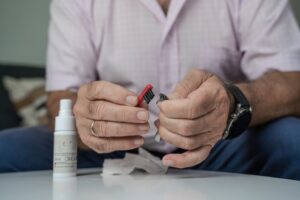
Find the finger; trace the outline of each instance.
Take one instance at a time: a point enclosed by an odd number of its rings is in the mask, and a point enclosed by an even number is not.
[[[189,98],[181,99],[169,100],[159,103],[158,106],[159,107],[161,112],[165,115],[170,118],[179,119],[193,119],[198,118],[212,111],[215,107],[214,102],[211,97],[210,94],[204,94],[195,98]]]
[[[175,119],[166,117],[162,112],[159,116],[160,124],[169,130],[177,134],[184,136],[192,136],[207,132],[216,132],[218,131],[223,132],[225,128],[227,123],[225,114],[219,114],[213,111],[199,118],[193,120],[185,119]],[[223,117],[221,116],[224,115]]]
[[[201,70],[196,69],[192,69],[194,70],[189,71],[187,75],[177,84],[173,92],[167,96],[171,99],[179,99],[186,98],[189,94],[195,90],[205,81],[210,77],[213,75],[209,73]]]
[[[160,125],[159,128],[159,133],[161,138],[168,143],[169,143],[177,147],[182,149],[189,150],[197,149],[198,147],[207,145],[212,143],[215,139],[217,137],[215,133],[203,133],[195,136],[189,137],[185,137],[181,135],[179,135],[170,131],[164,127]]]
[[[137,136],[146,134],[149,130],[149,125],[148,123],[144,124],[135,124],[123,123],[104,121],[94,121],[93,130],[95,134],[95,136],[100,137],[108,137],[106,138],[115,137],[116,137]],[[91,126],[93,122],[93,121],[89,120],[90,119],[86,119],[80,122],[85,127],[87,131],[91,131]]]
[[[139,136],[128,137],[118,138],[98,138],[90,135],[89,132],[86,132],[82,134],[81,138],[84,143],[92,149],[98,153],[110,153],[116,151],[124,151],[134,149],[139,147],[143,145],[144,141],[143,137]]]
[[[202,162],[207,158],[212,148],[212,146],[208,145],[209,146],[204,146],[197,149],[180,154],[169,154],[163,157],[163,163],[166,167],[167,166],[178,168],[186,168],[194,166],[201,163]]]
[[[98,153],[110,153],[116,151],[124,151],[134,149],[139,147],[143,145],[144,141],[145,140],[141,137],[127,137],[125,138],[98,138],[91,140],[91,148],[95,150]]]
[[[87,118],[91,119],[92,120],[120,122],[133,123],[146,123],[149,119],[149,112],[143,108],[134,107],[126,106],[119,105],[105,101],[90,101],[82,105],[81,108],[77,109],[77,111]]]
[[[131,91],[125,88],[115,84],[109,82],[103,81],[97,81],[92,83],[91,83],[84,86],[79,92],[80,94],[83,93],[85,94],[87,99],[91,101],[102,100],[110,101],[111,102],[122,105],[135,106],[137,105],[137,95]]]

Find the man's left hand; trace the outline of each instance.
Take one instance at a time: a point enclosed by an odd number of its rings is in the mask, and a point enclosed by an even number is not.
[[[168,96],[171,99],[158,104],[160,111],[159,119],[156,124],[161,137],[163,139],[167,142],[188,151],[181,154],[169,154],[163,157],[163,162],[165,165],[177,168],[185,168],[194,166],[200,163],[206,159],[214,145],[221,139],[226,128],[229,114],[234,103],[233,97],[229,94],[224,86],[224,82],[214,75],[207,72],[195,69],[190,71],[180,83],[176,87],[174,91]]]

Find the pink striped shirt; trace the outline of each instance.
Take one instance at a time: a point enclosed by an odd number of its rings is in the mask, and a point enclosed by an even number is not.
[[[254,80],[271,70],[288,71],[300,71],[300,32],[287,0],[172,0],[166,17],[156,0],[53,0],[51,8],[51,20],[49,32],[49,40],[47,64],[47,91],[77,89],[83,84],[97,80],[106,80],[123,86],[138,93],[147,83],[152,83],[155,87],[155,92],[168,93],[175,84],[192,68],[197,68],[213,72],[224,80],[232,82]],[[155,145],[151,139],[155,130],[150,131],[146,144],[161,151],[166,151],[170,149],[167,145]],[[152,114],[151,120],[155,119],[158,111],[153,105],[150,110]]]

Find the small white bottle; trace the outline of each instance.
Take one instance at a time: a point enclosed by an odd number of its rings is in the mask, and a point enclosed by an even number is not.
[[[76,176],[77,168],[77,137],[75,123],[75,119],[72,110],[72,100],[68,99],[62,99],[60,102],[60,108],[59,113],[55,120],[54,144],[53,171],[53,177],[71,177]]]

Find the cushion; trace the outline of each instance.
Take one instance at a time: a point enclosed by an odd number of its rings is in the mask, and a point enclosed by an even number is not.
[[[46,105],[46,101],[47,99],[45,89],[45,80],[42,78],[20,78],[20,79],[7,76],[3,78],[4,85],[9,93],[10,98],[13,103],[14,107],[18,114],[21,118],[21,126],[29,126],[46,125],[48,122],[47,112]]]
[[[3,82],[3,77],[8,76],[16,78],[32,78],[36,77],[43,78],[45,75],[45,69],[41,66],[16,65],[12,64],[6,64],[2,63],[1,65],[0,63],[0,130],[16,127],[20,126],[21,122],[21,118],[17,113],[12,102],[11,102],[7,89],[4,87]]]

